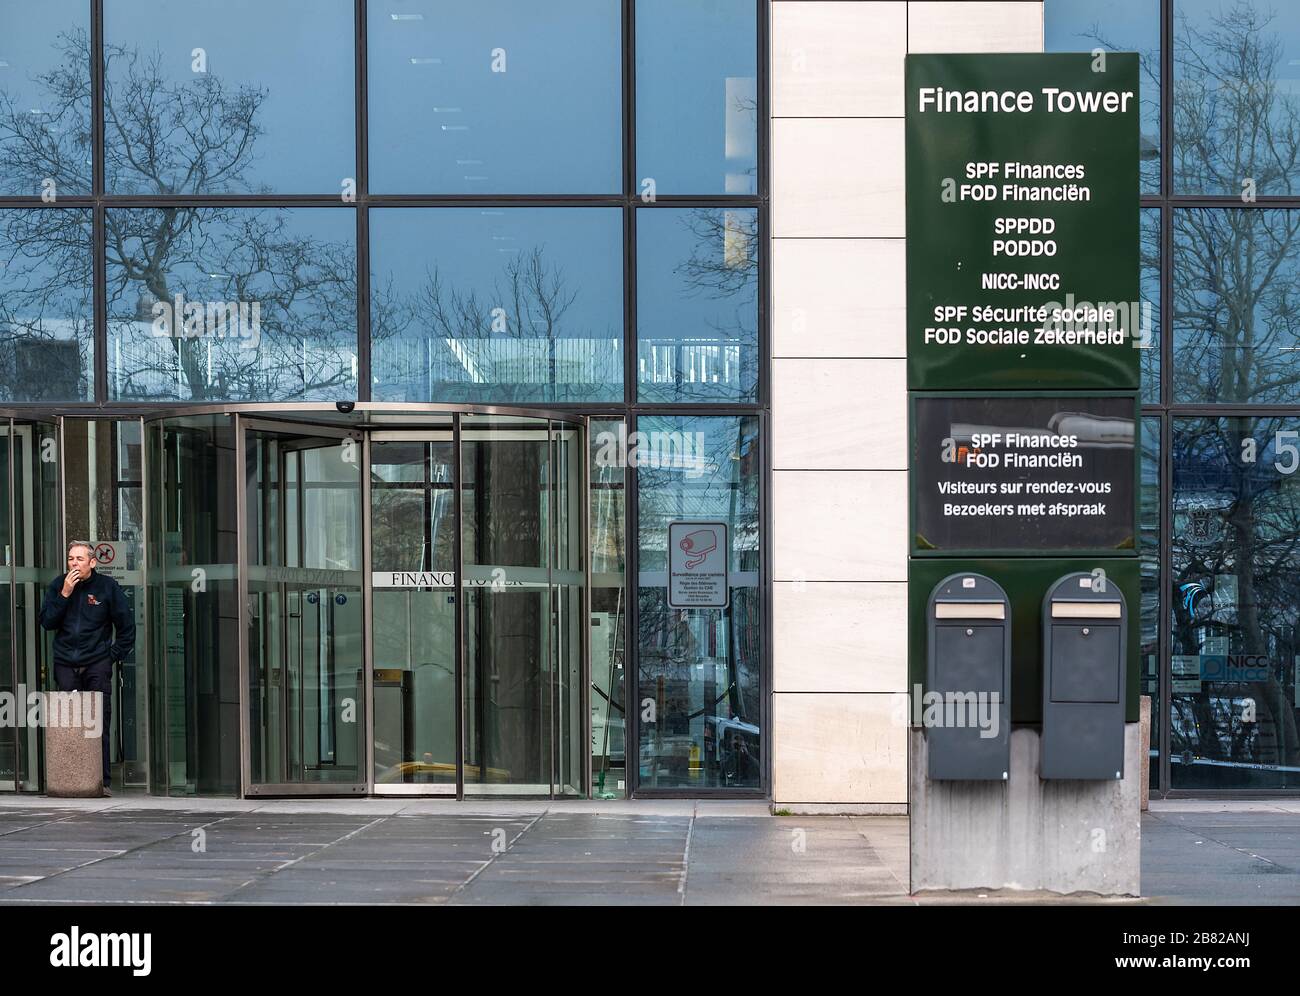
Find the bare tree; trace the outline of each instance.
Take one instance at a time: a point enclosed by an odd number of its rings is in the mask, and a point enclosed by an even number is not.
[[[121,369],[109,361],[114,395],[125,398],[292,398],[316,395],[354,383],[351,357],[356,349],[356,258],[352,243],[326,241],[293,232],[289,211],[270,208],[169,206],[164,208],[108,210],[105,219],[110,343],[124,356]],[[104,46],[105,188],[118,194],[195,195],[217,192],[257,192],[247,180],[261,131],[257,115],[268,94],[264,88],[228,87],[216,74],[200,73],[181,83],[166,78],[160,55],[118,45]],[[36,193],[47,178],[79,192],[90,190],[90,41],[84,29],[60,35],[58,64],[35,80],[46,96],[50,111],[38,118],[25,114],[8,94],[0,94],[0,170]],[[87,285],[91,250],[83,213],[52,207],[8,213],[0,227],[3,249],[11,259],[27,260],[22,289],[0,289],[0,334],[10,343],[19,338],[54,340],[68,331],[34,306],[42,285],[52,289]],[[258,338],[179,335],[177,322],[163,341],[155,339],[155,303],[172,304],[178,294],[192,302],[257,302],[261,312]],[[92,348],[88,313],[76,329],[83,354]]]
[[[1225,636],[1232,653],[1267,660],[1267,680],[1230,682],[1196,696],[1176,695],[1175,706],[1190,712],[1175,728],[1175,750],[1182,740],[1209,758],[1283,765],[1300,764],[1300,745],[1294,709],[1277,676],[1278,665],[1294,667],[1300,590],[1300,512],[1295,491],[1275,468],[1274,439],[1286,420],[1234,417],[1181,422],[1178,438],[1173,577],[1167,591],[1191,591],[1191,597],[1174,599],[1175,643],[1205,655],[1206,638]],[[1175,369],[1168,371],[1176,397],[1196,401],[1245,404],[1293,402],[1300,396],[1299,327],[1294,316],[1297,237],[1300,213],[1257,209],[1186,209],[1173,212],[1174,294]],[[1178,189],[1205,194],[1291,191],[1300,157],[1300,107],[1278,84],[1283,45],[1270,28],[1272,17],[1240,1],[1199,24],[1184,16],[1177,27],[1173,166]],[[1194,588],[1208,578],[1209,591],[1229,584],[1234,577],[1236,591],[1226,587],[1212,613]],[[1193,515],[1211,520],[1196,536]],[[1254,702],[1256,721],[1248,719],[1247,700]]]
[[[575,328],[571,312],[581,294],[571,287],[563,268],[547,261],[543,244],[509,255],[489,287],[456,286],[437,264],[427,269],[424,280],[407,297],[394,290],[391,278],[382,283],[371,325],[382,328],[384,336],[395,341],[404,337],[427,345],[431,351],[396,374],[408,382],[407,393],[463,394],[466,399],[480,398],[472,384],[491,389],[492,399],[504,402],[584,401],[608,386],[602,376],[622,376],[617,327],[601,329]],[[603,354],[598,344],[609,344]]]

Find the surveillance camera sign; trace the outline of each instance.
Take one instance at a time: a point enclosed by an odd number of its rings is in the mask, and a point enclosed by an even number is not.
[[[669,554],[668,603],[671,608],[725,608],[728,603],[728,553],[727,524],[719,521],[677,521],[668,524]]]

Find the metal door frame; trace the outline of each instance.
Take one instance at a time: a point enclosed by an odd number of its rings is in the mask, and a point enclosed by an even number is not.
[[[7,499],[6,534],[4,571],[5,577],[4,584],[8,593],[7,611],[9,626],[9,686],[16,697],[18,687],[16,605],[16,560],[14,492],[14,421],[12,417],[7,417],[2,420],[5,441],[5,483]],[[14,777],[12,784],[0,783],[0,791],[18,793],[21,773],[20,727],[15,723],[9,731],[13,753]],[[25,703],[18,707],[25,709]]]
[[[252,691],[250,685],[249,639],[251,619],[249,596],[247,438],[248,431],[262,431],[304,439],[353,439],[363,443],[362,434],[356,430],[312,422],[288,422],[247,416],[237,411],[233,415],[236,444],[236,469],[238,585],[240,703],[240,764],[242,788],[244,797],[265,796],[354,796],[368,794],[368,780],[350,782],[254,782],[251,776],[251,719]],[[365,744],[369,741],[368,712],[363,706],[362,715],[361,742],[358,746],[358,766],[366,755]],[[367,629],[363,574],[362,630],[363,646]],[[358,492],[363,491],[368,468],[362,465],[359,469]],[[282,473],[278,486],[283,490],[285,483]],[[280,774],[285,775],[286,752]],[[294,450],[318,447],[294,446]],[[283,453],[276,455],[282,466]],[[361,542],[365,542],[363,523]],[[287,634],[281,633],[282,643]]]
[[[9,652],[11,688],[16,697],[24,676],[19,673],[19,639],[26,639],[26,626],[20,631],[17,598],[19,586],[30,582],[18,580],[18,550],[25,545],[33,555],[39,545],[39,536],[33,531],[26,544],[20,544],[17,532],[17,510],[20,501],[30,496],[30,506],[25,509],[24,520],[29,530],[39,514],[42,499],[40,474],[29,476],[28,487],[20,495],[15,489],[19,479],[15,443],[20,436],[26,440],[26,460],[35,460],[39,444],[37,431],[42,425],[51,429],[60,454],[62,450],[62,417],[52,415],[0,413],[0,422],[4,423],[7,452],[6,485],[8,501],[8,537],[7,562],[4,566],[9,597],[8,612],[10,633]],[[44,729],[38,727],[33,733],[28,726],[13,726],[14,776],[12,786],[0,790],[18,795],[40,794],[44,789]],[[55,508],[56,542],[61,552],[64,547],[64,478],[61,460],[55,460]],[[38,575],[42,569],[39,565],[22,569],[38,572],[33,592],[38,638],[36,650],[37,686],[28,691],[43,690],[41,653],[39,614],[43,603],[45,583]],[[27,757],[26,741],[30,736],[35,744],[28,778],[23,778],[24,762]],[[26,713],[26,703],[15,702],[16,707]]]
[[[366,430],[363,451],[365,471],[363,475],[363,572],[365,624],[364,652],[366,681],[366,704],[369,735],[367,739],[367,775],[372,795],[463,799],[465,750],[463,713],[464,701],[463,607],[461,492],[462,478],[460,435],[460,413],[452,412],[446,426],[426,426],[415,428],[374,428]],[[455,779],[449,783],[379,783],[375,781],[374,754],[374,633],[372,478],[373,442],[391,442],[452,443],[452,492],[453,570],[457,585],[452,590],[455,603],[452,656],[454,692]],[[434,569],[430,549],[430,569]]]

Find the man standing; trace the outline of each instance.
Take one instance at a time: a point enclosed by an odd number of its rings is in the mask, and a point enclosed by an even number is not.
[[[55,578],[49,585],[41,612],[41,626],[57,633],[53,645],[55,680],[59,691],[99,691],[103,693],[102,776],[105,795],[111,795],[110,736],[113,666],[133,651],[135,636],[135,626],[132,610],[122,589],[114,578],[95,572],[96,561],[94,550],[86,540],[69,543],[67,558],[68,574]]]

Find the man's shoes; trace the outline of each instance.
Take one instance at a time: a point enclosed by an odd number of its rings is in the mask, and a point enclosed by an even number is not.
[[[110,787],[106,785],[102,787],[102,795],[105,797],[111,797],[112,793]]]

